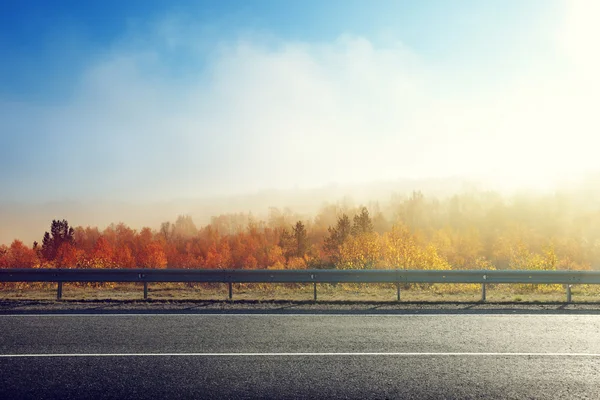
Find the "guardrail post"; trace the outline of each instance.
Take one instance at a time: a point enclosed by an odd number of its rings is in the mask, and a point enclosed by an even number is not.
[[[400,302],[401,298],[400,283],[397,282],[396,284],[397,294],[397,301]]]
[[[315,282],[313,282],[313,296],[315,303],[317,300],[317,283]]]
[[[233,299],[232,298],[232,282],[229,282],[228,285],[228,292],[229,300]]]
[[[567,303],[571,303],[571,284],[567,284],[566,287],[566,289]]]
[[[57,300],[61,300],[62,298],[62,296],[63,282],[60,281],[56,283],[58,283],[57,290]]]
[[[481,302],[485,302],[486,300],[486,284],[484,283],[482,283],[481,287],[481,291],[482,295]]]
[[[146,282],[144,282],[144,300],[147,300],[148,298],[148,283]]]

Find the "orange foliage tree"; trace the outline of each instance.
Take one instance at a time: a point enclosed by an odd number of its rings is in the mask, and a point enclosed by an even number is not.
[[[216,215],[206,226],[197,226],[189,215],[178,216],[174,222],[165,222],[156,230],[145,228],[138,231],[122,223],[112,224],[102,231],[95,227],[70,227],[66,220],[52,220],[50,232],[45,232],[41,248],[26,246],[16,239],[10,246],[0,244],[0,268],[55,266],[65,268],[248,268],[296,269],[307,268],[393,268],[419,269],[424,268],[451,269],[600,269],[600,213],[592,197],[571,198],[567,195],[505,198],[497,193],[471,191],[446,198],[433,198],[416,191],[406,196],[394,195],[389,202],[356,207],[349,200],[323,206],[313,218],[285,209],[270,208],[264,221],[248,213]]]
[[[33,268],[39,264],[39,260],[36,251],[26,246],[19,240],[14,240],[8,248],[0,249],[0,268]]]

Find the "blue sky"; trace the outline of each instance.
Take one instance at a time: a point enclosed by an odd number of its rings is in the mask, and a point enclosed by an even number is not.
[[[355,0],[303,1],[11,1],[0,2],[0,167],[1,201],[25,202],[76,199],[150,200],[257,191],[270,188],[309,187],[335,183],[433,176],[478,174],[507,180],[527,178],[523,183],[572,172],[552,161],[560,158],[579,171],[596,168],[589,149],[577,150],[574,139],[586,140],[598,125],[590,105],[597,97],[596,59],[587,46],[598,31],[593,27],[598,8],[591,2],[568,2],[555,0],[453,1],[359,1]]]
[[[188,23],[207,28],[207,39],[213,41],[231,39],[247,32],[263,32],[283,40],[330,41],[345,33],[367,37],[375,41],[387,35],[398,38],[425,57],[440,61],[459,61],[475,51],[485,51],[491,41],[501,46],[500,50],[511,52],[521,31],[541,16],[555,19],[559,5],[553,0],[519,1],[446,1],[442,0],[414,1],[383,0],[368,2],[363,0],[257,1],[160,1],[156,0],[63,1],[8,1],[0,3],[0,51],[7,62],[1,64],[0,85],[1,93],[4,98],[29,101],[61,100],[68,96],[75,82],[73,78],[105,52],[131,35],[140,35],[151,41],[154,27],[164,18],[181,17]],[[186,63],[195,62],[184,57],[176,61]],[[502,57],[496,53],[494,62]]]

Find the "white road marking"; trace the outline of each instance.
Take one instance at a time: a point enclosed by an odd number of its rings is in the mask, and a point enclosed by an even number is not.
[[[21,317],[25,318],[36,317],[169,317],[173,316],[182,317],[328,317],[435,317],[497,317],[501,318],[508,317],[513,318],[518,317],[522,318],[537,317],[560,317],[577,318],[600,317],[600,313],[550,313],[546,314],[540,313],[527,313],[527,311],[537,311],[535,310],[520,310],[509,313],[512,309],[502,313],[474,313],[470,312],[461,314],[460,310],[448,310],[448,313],[440,312],[434,313],[430,312],[400,313],[367,313],[353,312],[346,314],[342,310],[338,313],[317,312],[313,313],[271,313],[265,310],[267,312],[247,313],[134,313],[86,313],[74,314],[66,313],[62,314],[58,313],[30,314],[0,314],[0,318],[5,317]]]
[[[44,357],[48,358],[57,357],[290,357],[354,356],[397,356],[408,357],[431,356],[475,356],[520,357],[600,357],[600,353],[536,353],[504,352],[338,352],[340,353],[331,352],[319,353],[311,352],[305,353],[87,353],[67,353],[63,354],[59,353],[49,354],[0,354],[0,358],[27,358]]]

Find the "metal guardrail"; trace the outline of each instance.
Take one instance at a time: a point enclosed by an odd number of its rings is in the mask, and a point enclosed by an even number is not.
[[[0,282],[58,282],[57,298],[62,299],[62,282],[139,282],[144,284],[144,299],[148,299],[148,283],[157,282],[222,283],[228,283],[229,299],[233,294],[232,283],[313,283],[314,300],[317,301],[317,283],[395,283],[397,290],[397,300],[400,301],[400,284],[417,283],[481,283],[482,293],[482,301],[486,301],[486,284],[562,284],[566,286],[567,302],[571,302],[571,284],[600,284],[600,271],[538,271],[516,270],[411,270],[392,269],[382,270],[199,270],[177,269],[6,269],[0,269]]]

